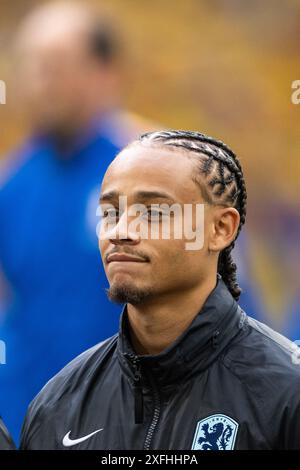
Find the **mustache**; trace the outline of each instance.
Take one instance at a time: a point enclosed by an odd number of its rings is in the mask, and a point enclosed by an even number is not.
[[[140,257],[140,258],[145,260],[145,261],[149,262],[150,260],[149,256],[142,252],[138,250],[131,250],[127,248],[129,247],[124,247],[121,249],[118,247],[114,247],[114,248],[105,254],[105,260],[107,263],[108,256],[118,253],[119,254],[123,254],[135,256]]]

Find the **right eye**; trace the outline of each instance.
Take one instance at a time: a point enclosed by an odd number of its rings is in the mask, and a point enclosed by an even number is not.
[[[114,221],[117,217],[118,219],[118,210],[116,209],[108,209],[103,211],[103,217],[109,219],[113,219]]]

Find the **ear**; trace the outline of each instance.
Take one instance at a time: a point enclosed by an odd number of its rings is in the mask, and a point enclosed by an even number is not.
[[[240,220],[240,214],[235,208],[231,207],[222,208],[218,207],[215,207],[212,216],[210,229],[210,233],[208,245],[209,250],[213,252],[219,252],[231,244],[231,242],[235,239],[237,231],[239,226]]]

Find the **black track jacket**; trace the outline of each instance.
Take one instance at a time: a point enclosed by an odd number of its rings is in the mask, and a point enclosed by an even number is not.
[[[121,317],[119,333],[85,352],[70,363],[48,383],[30,405],[23,428],[21,449],[32,449],[165,450],[300,449],[300,366],[291,342],[266,326],[247,316],[233,299],[222,279],[218,274],[217,285],[187,330],[166,350],[156,356],[137,356],[133,350],[129,339],[127,311],[125,306]]]

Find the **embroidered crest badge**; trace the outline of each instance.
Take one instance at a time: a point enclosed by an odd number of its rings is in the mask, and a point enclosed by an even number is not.
[[[192,450],[232,450],[234,447],[238,429],[239,426],[237,422],[228,416],[221,414],[215,414],[199,421],[198,421],[192,445]]]

